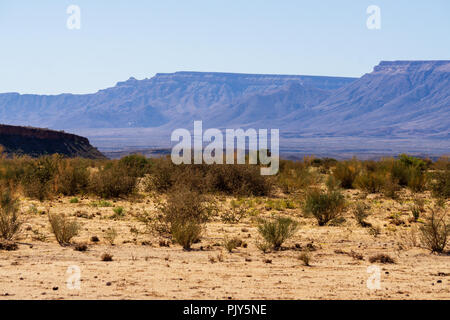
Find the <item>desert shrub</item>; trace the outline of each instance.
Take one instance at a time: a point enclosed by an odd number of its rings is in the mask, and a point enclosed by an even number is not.
[[[129,175],[133,177],[142,177],[149,173],[150,173],[152,163],[151,160],[140,154],[134,154],[123,157],[119,161],[119,166],[125,168]]]
[[[414,167],[418,168],[423,171],[427,169],[429,165],[429,162],[427,162],[419,158],[407,155],[408,154],[402,154],[398,157],[398,161],[407,167]]]
[[[117,237],[117,232],[115,228],[108,228],[105,232],[105,237],[104,235],[105,240],[109,242],[111,244],[109,245],[114,245],[115,240]]]
[[[312,159],[311,164],[311,166],[320,168],[320,172],[324,174],[328,173],[332,167],[336,165],[338,161],[335,159],[326,157],[321,159],[320,158],[316,158]]]
[[[421,192],[425,190],[427,183],[427,176],[426,172],[421,169],[419,168],[421,167],[414,167],[409,169],[408,174],[408,181],[407,185],[410,190],[414,192]]]
[[[130,175],[125,167],[120,166],[117,162],[111,162],[93,174],[89,186],[91,193],[104,198],[117,198],[117,197],[130,195],[135,189],[137,178]]]
[[[61,246],[65,246],[69,245],[72,238],[79,234],[80,229],[80,225],[74,220],[70,220],[63,214],[51,214],[49,211],[48,217],[51,229],[55,236],[57,241]]]
[[[301,253],[298,258],[302,261],[305,266],[310,266],[311,261],[312,259],[311,254],[308,249],[307,251]]]
[[[376,254],[378,255],[371,256],[369,259],[370,263],[377,263],[375,262],[386,264],[391,264],[395,263],[395,260],[388,255],[386,254]]]
[[[18,246],[16,242],[8,240],[0,240],[0,250],[10,251],[14,251],[18,249]]]
[[[176,166],[168,159],[155,159],[153,165],[151,169],[151,175],[148,179],[150,180],[148,184],[149,188],[153,188],[159,192],[164,192],[170,189],[174,185],[175,181],[175,177],[174,173],[176,170]]]
[[[443,252],[446,246],[450,232],[450,226],[447,220],[447,215],[445,211],[440,214],[439,209],[432,209],[431,214],[428,218],[425,224],[420,227],[421,237],[421,241],[423,246],[428,249],[432,252]]]
[[[161,234],[169,233],[175,241],[182,245],[184,249],[189,249],[192,244],[200,239],[201,233],[203,228],[203,224],[209,219],[210,213],[210,205],[213,205],[207,197],[197,192],[185,187],[177,187],[169,192],[166,203],[160,206],[160,212],[159,223],[155,225],[159,228],[156,231]]]
[[[84,252],[88,250],[88,245],[84,243],[77,243],[76,245],[75,243],[74,249],[75,251]]]
[[[10,190],[0,190],[0,237],[6,240],[12,240],[17,233],[19,232],[21,224],[19,217],[19,200],[13,196]]]
[[[172,223],[171,228],[172,237],[176,242],[182,246],[184,250],[190,250],[192,245],[198,241],[199,241],[202,232],[202,228],[201,224],[196,221],[191,220],[183,223],[179,221]]]
[[[49,198],[52,194],[52,187],[51,183],[56,173],[55,159],[57,159],[57,156],[51,157],[46,156],[35,160],[26,161],[28,162],[24,164],[24,170],[22,178],[22,187],[24,192],[26,196],[37,199],[41,201]]]
[[[355,179],[354,184],[355,187],[368,193],[377,193],[381,191],[382,190],[385,183],[385,177],[383,173],[377,172],[366,171],[361,174]]]
[[[417,222],[420,216],[420,214],[421,212],[419,207],[415,205],[411,207],[411,211],[413,218],[414,222]]]
[[[358,175],[360,171],[360,163],[355,159],[349,160],[351,161],[346,161],[338,162],[334,170],[333,171],[333,175],[337,180],[341,182],[341,186],[346,189],[353,189],[353,184]]]
[[[87,192],[89,181],[89,173],[86,166],[76,159],[72,159],[68,160],[61,160],[57,162],[57,168],[56,173],[54,178],[55,192],[62,194],[66,196],[72,196],[78,194]]]
[[[119,206],[120,207],[117,207],[113,208],[113,213],[114,213],[111,217],[111,219],[120,219],[124,217],[125,215],[124,208]]]
[[[101,261],[108,262],[109,262],[113,261],[113,255],[112,255],[108,253],[103,253],[101,256]]]
[[[397,193],[400,189],[400,186],[396,180],[393,180],[391,176],[388,176],[384,183],[382,190],[383,194],[387,197],[392,199],[396,199],[397,197]]]
[[[344,197],[340,191],[331,191],[324,192],[318,189],[313,189],[307,194],[303,208],[305,214],[314,216],[317,219],[319,226],[323,226],[330,221],[339,217],[343,210],[345,206],[345,201]]]
[[[231,239],[225,238],[223,242],[223,245],[227,250],[230,253],[235,249],[242,246],[243,245],[243,241],[240,239],[236,237],[235,237]]]
[[[79,199],[75,197],[71,199],[70,198],[70,203],[73,204],[79,203]]]
[[[392,181],[395,181],[401,186],[410,188],[413,192],[419,192],[424,191],[427,183],[427,176],[426,171],[428,164],[424,161],[420,159],[405,155],[400,155],[398,160],[392,161],[389,170]]]
[[[262,236],[266,243],[271,244],[274,249],[279,249],[284,242],[289,238],[293,236],[296,232],[298,227],[298,223],[290,218],[282,217],[277,217],[272,220],[262,220],[259,225],[258,230],[261,236]]]
[[[210,189],[210,191],[223,193],[232,195],[249,196],[266,196],[271,193],[273,186],[273,182],[271,177],[261,175],[259,166],[255,165],[212,165],[208,167],[205,179],[205,183]]]
[[[359,203],[356,203],[353,212],[353,216],[354,214],[355,219],[358,223],[360,225],[363,227],[369,227],[372,225],[364,220],[367,219],[369,217],[368,206],[361,202],[357,202]]]
[[[431,176],[432,180],[431,185],[431,189],[434,197],[441,197],[445,199],[446,199],[450,198],[450,169],[446,169],[446,170],[437,171],[432,173]]]
[[[304,189],[318,182],[319,178],[316,172],[311,171],[309,166],[304,162],[298,162],[282,160],[280,162],[280,169],[277,175],[277,183],[284,193],[293,193]]]
[[[164,219],[169,224],[177,222],[195,221],[200,223],[204,223],[209,219],[208,202],[210,200],[208,197],[197,192],[181,186],[172,190],[167,197],[167,203],[162,205],[160,209],[163,213]]]

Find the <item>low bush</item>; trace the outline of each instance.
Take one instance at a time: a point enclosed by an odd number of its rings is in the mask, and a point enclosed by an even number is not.
[[[48,213],[48,217],[51,229],[55,236],[58,243],[62,246],[66,246],[70,244],[72,238],[79,234],[80,229],[80,225],[74,220],[70,220],[63,214],[54,214]]]
[[[341,187],[347,189],[351,189],[354,187],[353,184],[355,180],[358,176],[361,169],[361,164],[355,159],[349,160],[351,161],[346,161],[338,162],[333,172],[333,176],[341,183]]]
[[[369,259],[370,263],[377,263],[375,262],[386,264],[394,264],[395,262],[395,260],[388,255],[386,254],[376,254],[378,255],[371,256]]]
[[[344,197],[341,192],[337,191],[332,191],[324,192],[318,189],[314,189],[308,192],[303,208],[305,214],[314,216],[317,220],[319,226],[323,226],[332,220],[338,218],[341,214],[345,207],[345,201]]]
[[[353,214],[355,218],[359,225],[360,225],[363,227],[369,227],[372,225],[364,220],[370,216],[368,215],[370,215],[368,211],[369,208],[364,203],[358,202],[357,204],[356,202],[353,212]]]
[[[360,175],[355,179],[354,184],[355,187],[368,193],[376,193],[380,192],[383,188],[385,183],[386,178],[384,174],[379,172],[372,172],[366,171]]]
[[[445,169],[447,170],[442,170],[434,172],[431,175],[432,180],[431,185],[431,189],[434,197],[439,197],[445,199],[446,199],[450,198],[450,169]]]
[[[235,237],[231,239],[225,238],[223,244],[223,245],[227,250],[230,254],[234,249],[241,247],[243,245],[243,241],[240,239],[236,237]]]
[[[261,236],[262,236],[266,243],[271,244],[274,249],[279,249],[284,242],[295,234],[298,228],[298,223],[290,218],[282,217],[277,217],[272,220],[262,220],[258,226],[258,230]]]
[[[442,212],[438,209],[432,209],[431,214],[427,219],[424,225],[420,226],[421,237],[421,241],[423,246],[428,249],[432,252],[436,252],[440,253],[443,252],[447,244],[450,233],[450,226],[447,220],[448,217],[445,211]]]
[[[133,154],[124,157],[119,160],[119,166],[123,167],[127,171],[130,176],[135,177],[143,177],[147,174],[151,172],[152,160],[147,158],[143,155],[139,154]]]
[[[7,240],[11,240],[18,234],[20,230],[21,222],[19,218],[19,200],[12,194],[10,190],[5,189],[0,191],[0,238]]]
[[[105,198],[116,198],[122,196],[129,196],[134,190],[137,182],[137,178],[130,175],[126,168],[115,162],[111,162],[92,175],[89,188],[92,194]]]
[[[79,194],[86,193],[88,188],[89,180],[89,173],[86,166],[82,164],[83,162],[76,159],[65,159],[57,162],[57,167],[54,179],[55,192],[67,196],[73,196]]]
[[[184,250],[190,250],[192,245],[200,240],[201,235],[202,231],[202,225],[196,221],[191,220],[186,222],[182,223],[178,221],[174,223],[172,223],[171,228],[171,233],[174,240],[183,247]]]

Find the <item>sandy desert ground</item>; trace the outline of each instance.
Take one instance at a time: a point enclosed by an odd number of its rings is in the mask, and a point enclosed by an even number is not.
[[[207,224],[202,240],[189,253],[176,244],[161,246],[158,238],[147,233],[144,225],[136,218],[142,211],[155,212],[153,194],[126,201],[111,201],[111,205],[124,207],[125,217],[111,219],[113,212],[112,207],[92,207],[93,198],[80,198],[79,203],[70,203],[70,198],[58,198],[51,201],[41,202],[22,199],[21,207],[25,220],[20,242],[33,245],[20,244],[17,251],[0,251],[0,299],[450,299],[450,257],[448,253],[438,255],[414,246],[410,231],[415,223],[410,222],[410,205],[407,200],[394,201],[378,195],[369,195],[364,201],[371,205],[372,216],[367,220],[382,229],[378,236],[371,235],[367,229],[358,225],[349,211],[345,215],[346,220],[342,225],[319,227],[313,218],[304,218],[300,208],[267,211],[264,206],[266,198],[261,198],[253,214],[235,224],[227,224],[218,219]],[[258,232],[255,221],[257,216],[269,216],[273,214],[287,214],[302,223],[296,235],[285,243],[283,250],[263,254],[256,246]],[[73,247],[59,247],[49,227],[46,211],[61,212],[74,217],[82,224],[82,232],[74,239],[75,243],[88,243],[88,250],[84,252],[75,251]],[[370,265],[379,265],[381,273],[381,288],[377,290],[368,289],[367,281],[371,275],[368,271]],[[224,237],[240,237],[249,246],[238,248],[229,254],[222,245]],[[368,258],[379,253],[387,254],[396,260],[394,264],[371,263]],[[67,271],[70,266],[78,266],[81,274],[80,289],[73,288],[73,274]],[[108,227],[114,227],[119,233],[114,245],[110,245],[104,238]],[[312,257],[311,266],[305,266],[298,256],[308,247]],[[355,199],[361,195],[358,191],[346,190],[347,199]],[[113,261],[105,262],[100,259],[103,253],[113,254]],[[397,226],[390,218],[394,212],[403,223]],[[226,205],[231,199],[223,197],[218,201]],[[91,241],[92,235],[101,239],[96,244]]]

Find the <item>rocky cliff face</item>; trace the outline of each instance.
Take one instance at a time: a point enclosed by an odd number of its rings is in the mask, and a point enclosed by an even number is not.
[[[90,145],[89,140],[86,138],[72,134],[45,129],[4,125],[0,125],[0,144],[8,155],[29,155],[35,157],[43,155],[50,155],[56,153],[70,157],[80,157],[94,159],[105,158],[97,149]]]

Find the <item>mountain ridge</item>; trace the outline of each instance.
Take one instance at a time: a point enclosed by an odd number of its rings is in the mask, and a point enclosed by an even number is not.
[[[0,94],[0,121],[12,124],[22,124],[62,129],[70,129],[75,132],[91,131],[91,137],[96,138],[95,129],[105,137],[111,132],[110,140],[114,139],[116,129],[124,133],[123,140],[132,145],[140,132],[153,132],[148,137],[149,145],[159,144],[157,139],[168,136],[173,129],[182,127],[190,129],[194,120],[203,120],[204,127],[231,128],[235,127],[280,128],[280,134],[286,137],[314,137],[331,139],[335,137],[373,137],[381,141],[395,137],[399,139],[433,139],[447,142],[450,135],[450,60],[412,61],[394,61],[382,61],[369,72],[358,78],[315,76],[182,71],[171,73],[158,73],[154,77],[141,80],[132,77],[125,81],[118,82],[114,87],[103,89],[93,94],[80,95],[64,94],[53,96]],[[137,130],[147,128],[152,130]]]

